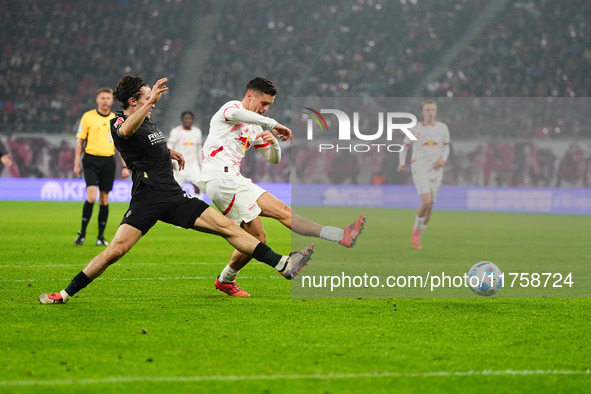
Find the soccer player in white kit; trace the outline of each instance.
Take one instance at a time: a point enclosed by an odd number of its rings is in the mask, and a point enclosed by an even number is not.
[[[201,129],[193,125],[194,115],[191,111],[184,111],[181,115],[182,124],[172,129],[167,143],[168,148],[181,153],[185,160],[185,168],[179,172],[178,164],[173,160],[173,174],[176,181],[182,188],[186,182],[191,182],[196,188],[195,193],[200,199],[202,194],[197,186],[198,178],[201,172],[202,160],[201,149],[202,151],[202,133]]]
[[[404,139],[404,144],[407,148],[412,146],[411,169],[413,181],[421,200],[420,206],[417,213],[411,236],[411,241],[415,249],[422,249],[421,242],[421,237],[427,227],[434,203],[437,197],[443,176],[443,168],[450,154],[450,136],[447,124],[436,121],[437,111],[437,104],[431,100],[427,100],[422,103],[423,120],[411,132],[417,137],[417,141],[411,141],[407,135]],[[407,149],[403,149],[399,156],[398,172],[403,172],[406,168]]]
[[[227,102],[214,114],[210,122],[210,129],[203,148],[203,165],[198,185],[211,199],[220,211],[262,242],[266,242],[266,235],[259,216],[274,218],[293,231],[301,235],[318,237],[339,243],[346,247],[353,247],[364,226],[365,215],[361,215],[354,223],[345,228],[324,226],[292,213],[291,208],[241,174],[240,164],[248,149],[253,147],[271,163],[278,164],[281,158],[281,149],[276,137],[284,141],[293,139],[290,129],[271,118],[263,116],[273,102],[277,91],[272,82],[264,78],[256,77],[247,84],[245,96],[242,101],[235,100]],[[215,285],[217,289],[231,296],[250,296],[236,284],[236,278],[239,272],[250,260],[250,256],[235,250],[228,264],[216,280]]]

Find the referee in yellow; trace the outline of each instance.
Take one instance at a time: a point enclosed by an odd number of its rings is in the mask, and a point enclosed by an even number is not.
[[[109,210],[108,203],[108,196],[113,187],[116,169],[114,145],[110,130],[110,120],[116,116],[110,111],[113,103],[113,91],[109,88],[102,88],[97,91],[97,109],[86,112],[82,117],[77,134],[77,142],[75,152],[74,174],[79,177],[83,170],[87,188],[87,198],[83,206],[81,230],[73,243],[77,246],[82,246],[86,236],[86,229],[92,215],[93,208],[99,191],[98,235],[96,245],[101,246],[109,245],[104,236],[104,231],[107,222]],[[129,175],[129,171],[124,163],[121,176],[126,179]],[[83,150],[85,155],[81,160]]]

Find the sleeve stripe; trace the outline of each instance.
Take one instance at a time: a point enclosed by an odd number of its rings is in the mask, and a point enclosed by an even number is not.
[[[213,157],[214,157],[220,152],[223,150],[223,144],[222,146],[212,152],[211,152],[210,156]]]
[[[233,105],[225,109],[224,108],[223,114],[223,118],[224,116],[225,121],[230,121],[226,118],[225,113],[226,111],[231,108],[238,108],[240,107],[236,104],[233,104]]]
[[[256,145],[254,145],[255,150],[256,149],[258,149],[263,147],[267,147],[271,144],[268,142],[265,143]]]

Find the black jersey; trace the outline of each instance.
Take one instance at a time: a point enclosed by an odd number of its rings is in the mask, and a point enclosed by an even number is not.
[[[127,117],[123,112],[117,112],[115,118],[111,119],[111,133],[115,145],[128,167],[132,172],[133,185],[132,190],[132,197],[136,195],[140,185],[144,184],[160,192],[176,192],[183,191],[173,177],[173,170],[170,153],[168,149],[165,136],[159,129],[156,124],[146,117],[143,122],[132,136],[124,138],[119,135],[119,128],[124,122]]]

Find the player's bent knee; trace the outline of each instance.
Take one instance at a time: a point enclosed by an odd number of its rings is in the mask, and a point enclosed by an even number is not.
[[[112,249],[107,252],[107,264],[110,265],[114,263],[120,259],[127,252],[120,248],[113,247]]]
[[[108,265],[113,264],[121,258],[129,251],[130,247],[128,247],[124,244],[120,242],[115,241],[110,244],[105,251],[108,255],[107,254]]]

